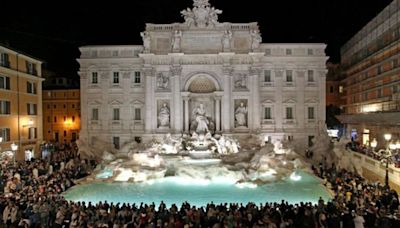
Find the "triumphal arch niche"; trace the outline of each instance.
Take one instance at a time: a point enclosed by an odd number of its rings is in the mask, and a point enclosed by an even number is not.
[[[205,73],[195,73],[186,81],[184,89],[185,93],[185,98],[184,96],[185,103],[184,116],[189,118],[185,120],[185,130],[189,130],[190,133],[205,134],[209,132],[212,134],[220,130],[220,119],[221,115],[220,110],[220,93],[216,92],[221,90],[221,87],[216,79],[212,75]]]
[[[258,77],[261,71],[260,59],[265,55],[259,48],[261,40],[257,23],[246,23],[242,24],[222,23],[218,22],[218,15],[223,12],[211,6],[207,0],[193,0],[193,8],[188,8],[180,12],[186,22],[169,24],[146,24],[146,30],[141,33],[143,40],[143,53],[139,54],[145,65],[146,94],[145,101],[146,105],[145,124],[147,132],[164,133],[183,133],[197,134],[237,132],[249,132],[253,129],[258,129],[260,124],[252,119],[259,119],[259,103]],[[251,98],[257,105],[250,104]]]

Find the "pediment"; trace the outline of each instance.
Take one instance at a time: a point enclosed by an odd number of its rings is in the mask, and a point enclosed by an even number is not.
[[[100,101],[96,100],[93,100],[89,102],[89,105],[101,105],[102,103]]]
[[[266,99],[262,101],[263,104],[268,103],[275,103],[275,101],[271,99]]]
[[[290,98],[284,101],[282,102],[285,103],[296,103],[296,100],[292,98]]]
[[[305,103],[318,103],[318,99],[314,98],[309,98],[305,100]]]
[[[108,103],[111,105],[123,105],[123,103],[121,101],[117,100],[113,100]]]
[[[138,105],[143,106],[144,104],[144,103],[138,100],[134,100],[129,103],[132,105]]]

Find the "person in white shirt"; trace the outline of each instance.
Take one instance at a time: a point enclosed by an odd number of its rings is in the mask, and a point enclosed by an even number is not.
[[[364,228],[364,225],[365,221],[363,216],[362,215],[361,211],[357,211],[357,213],[353,220],[354,222],[355,228]]]

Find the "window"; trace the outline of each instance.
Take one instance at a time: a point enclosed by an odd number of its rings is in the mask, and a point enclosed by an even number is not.
[[[286,49],[286,55],[292,55],[292,50],[290,49]]]
[[[72,104],[72,108],[75,108],[75,104]]]
[[[120,138],[118,137],[113,137],[113,144],[115,149],[119,149],[120,147]]]
[[[287,141],[293,141],[294,140],[294,136],[292,135],[288,135],[287,139],[289,140]]]
[[[65,105],[64,103],[63,108],[66,109],[66,104]]]
[[[10,67],[9,56],[7,53],[0,53],[0,64],[1,66],[9,68]]]
[[[0,100],[0,114],[11,114],[10,111],[10,101],[8,101]]]
[[[307,55],[313,55],[313,49],[307,49]]]
[[[0,75],[0,89],[3,89],[10,90],[10,79],[9,77]]]
[[[398,85],[393,85],[392,88],[392,93],[397,93],[398,91]]]
[[[30,115],[37,115],[37,104],[29,103],[27,103],[27,114]]]
[[[293,82],[293,79],[292,70],[286,70],[286,82]]]
[[[75,116],[72,116],[72,122],[75,122]]]
[[[135,108],[135,120],[141,120],[141,109],[139,108]]]
[[[92,111],[92,120],[98,120],[98,109],[97,108],[93,108]]]
[[[114,108],[113,111],[113,120],[120,120],[120,113],[119,110],[120,112],[119,108]]]
[[[330,93],[333,93],[334,91],[334,87],[332,86],[331,85],[329,89]]]
[[[64,123],[66,120],[66,116],[64,116]]]
[[[363,99],[364,101],[368,100],[368,93],[366,92],[367,93],[363,93]]]
[[[37,75],[36,66],[36,64],[32,63],[27,61],[26,64],[26,70],[28,74]]]
[[[0,131],[0,138],[1,136],[4,142],[9,142],[10,140],[10,128],[1,128]]]
[[[56,109],[57,105],[55,105],[57,104],[53,105],[53,108]]]
[[[65,138],[67,135],[67,131],[64,130],[64,134],[63,134]]]
[[[37,128],[33,127],[30,127],[28,130],[29,134],[28,139],[36,139],[37,137]]]
[[[382,67],[380,64],[377,68],[377,73],[380,74],[382,73]]]
[[[339,86],[339,93],[343,93],[344,87],[343,86]]]
[[[271,82],[271,71],[269,70],[265,70],[264,73],[264,82]]]
[[[293,119],[293,107],[286,107],[286,119]]]
[[[141,83],[141,73],[139,71],[135,71],[134,74],[134,83]]]
[[[54,123],[58,122],[57,121],[57,117],[55,115],[54,117]]]
[[[308,82],[314,82],[314,71],[312,70],[308,70],[307,74],[307,78]]]
[[[92,84],[97,84],[98,82],[98,73],[96,72],[92,72],[92,76],[91,81]]]
[[[265,107],[264,110],[264,119],[272,119],[271,111],[271,107]]]
[[[308,107],[308,119],[311,120],[315,119],[315,112],[313,111],[315,111],[314,107]]]
[[[382,97],[382,89],[381,88],[377,90],[377,97],[380,98]]]
[[[51,121],[51,117],[49,115],[47,118],[47,122],[50,123]]]
[[[113,75],[113,83],[115,84],[119,84],[119,72],[114,72]]]
[[[392,62],[392,68],[396,68],[398,65],[398,59],[393,59]]]

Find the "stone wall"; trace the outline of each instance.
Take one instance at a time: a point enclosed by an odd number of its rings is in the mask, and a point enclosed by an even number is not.
[[[386,182],[385,181],[385,164],[382,164],[381,162],[374,159],[365,155],[355,152],[350,152],[349,150],[349,155],[350,159],[353,159],[354,163],[358,163],[361,164],[363,172],[363,176],[367,179],[371,181],[379,181],[382,183]],[[398,192],[400,192],[400,168],[396,168],[391,164],[389,164],[389,182],[390,187],[394,189]]]

